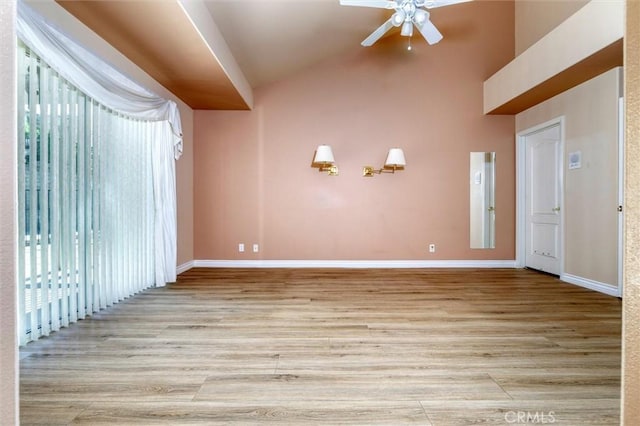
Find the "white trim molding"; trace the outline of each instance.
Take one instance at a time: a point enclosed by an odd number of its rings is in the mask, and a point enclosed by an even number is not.
[[[612,285],[565,273],[560,276],[560,280],[572,284],[596,291],[612,296],[618,297],[622,296],[620,288]]]
[[[195,261],[191,260],[193,261],[189,261],[177,266],[176,270],[177,274],[180,274],[187,271],[191,269],[195,266]]]
[[[182,272],[195,267],[218,268],[516,268],[516,260],[196,260],[182,265],[177,269]]]

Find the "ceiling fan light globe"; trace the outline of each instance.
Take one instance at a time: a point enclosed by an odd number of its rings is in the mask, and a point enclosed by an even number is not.
[[[410,21],[405,21],[402,26],[401,33],[402,36],[406,36],[411,37],[413,34],[413,23]]]
[[[396,27],[400,26],[405,20],[405,14],[402,10],[398,11],[392,15],[392,24]]]
[[[429,13],[422,9],[417,9],[415,12],[414,16],[414,20],[415,22],[418,26],[422,26],[424,23],[429,17]]]

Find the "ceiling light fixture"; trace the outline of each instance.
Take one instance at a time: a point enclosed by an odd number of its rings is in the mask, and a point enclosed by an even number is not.
[[[364,46],[371,46],[378,40],[394,27],[402,26],[401,35],[411,37],[413,34],[413,26],[415,26],[424,39],[431,45],[439,42],[444,37],[430,20],[430,14],[426,9],[438,8],[444,6],[467,2],[472,0],[340,0],[340,5],[351,6],[369,7],[395,10],[391,17],[370,34],[366,39],[360,43]]]

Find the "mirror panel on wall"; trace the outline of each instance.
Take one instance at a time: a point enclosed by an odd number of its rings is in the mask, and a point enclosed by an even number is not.
[[[470,152],[470,247],[476,249],[490,249],[495,248],[495,176],[496,156],[495,152]]]

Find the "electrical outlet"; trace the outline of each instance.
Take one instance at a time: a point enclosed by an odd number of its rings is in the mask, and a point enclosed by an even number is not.
[[[255,253],[259,252],[259,245],[257,244],[253,244],[253,252]]]
[[[238,250],[239,252],[243,252],[245,251],[245,247],[244,243],[239,243],[238,246]]]
[[[429,245],[429,252],[431,253],[435,253],[436,249],[435,243],[434,245],[433,243]]]

